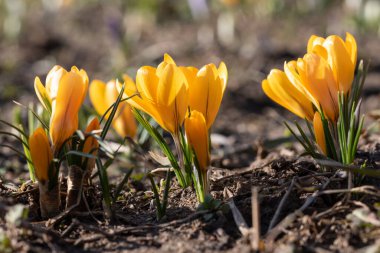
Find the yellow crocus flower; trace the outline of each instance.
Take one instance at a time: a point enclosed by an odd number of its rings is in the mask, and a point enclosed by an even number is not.
[[[262,83],[262,87],[265,94],[270,98],[277,103],[303,119],[312,120],[314,115],[314,110],[311,102],[304,93],[299,91],[288,79],[285,73],[277,69],[273,69],[268,76]]]
[[[325,59],[319,55],[312,53],[308,53],[303,58],[299,58],[297,62],[293,61],[285,64],[285,72],[288,78],[296,88],[307,96],[317,109],[322,109],[330,120],[336,122],[339,114],[338,101],[338,86],[335,81],[332,71]]]
[[[210,64],[203,66],[200,70],[196,71],[196,69],[191,67],[186,68],[182,67],[184,73],[188,80],[189,86],[189,103],[191,110],[196,110],[200,112],[204,115],[206,122],[208,128],[210,128],[214,122],[218,112],[223,97],[227,82],[228,74],[226,66],[222,61],[217,69],[214,64]]]
[[[185,127],[186,135],[187,139],[194,151],[196,155],[201,170],[207,170],[210,164],[210,154],[208,130],[205,118],[202,113],[192,109],[190,116],[185,119]]]
[[[43,128],[39,127],[34,132],[29,138],[29,146],[30,150],[31,158],[33,162],[37,179],[39,183],[39,193],[40,209],[42,218],[47,218],[52,217],[58,214],[61,201],[60,194],[58,178],[54,177],[49,179],[49,175],[55,175],[56,170],[52,163],[53,161],[53,152],[49,142],[48,137]],[[50,185],[51,181],[49,180],[53,180],[52,188]]]
[[[126,96],[130,97],[138,93],[139,95],[135,96],[128,100],[129,104],[138,109],[143,111],[151,116],[163,128],[167,131],[177,136],[179,128],[183,123],[188,105],[188,100],[189,100],[187,79],[181,70],[168,55],[165,55],[164,61],[156,68],[149,66],[144,66],[139,69],[136,76],[136,85],[130,77],[124,75],[125,84],[125,88],[124,92]],[[119,85],[118,89],[120,90],[121,86]]]
[[[320,115],[319,112],[315,112],[313,123],[314,131],[316,142],[320,148],[324,155],[327,155],[327,149],[324,131],[322,120]]]
[[[95,109],[99,115],[103,115],[111,105],[115,103],[119,94],[115,80],[110,80],[107,84],[102,81],[98,80],[93,80],[90,85],[89,92],[90,99]],[[122,102],[117,110],[113,120],[112,125],[115,130],[119,136],[124,137],[128,136],[133,138],[137,132],[137,125],[130,107],[128,103]],[[110,112],[104,117],[108,118]]]
[[[59,66],[55,66],[49,73],[46,79],[46,86],[44,87],[38,77],[35,80],[35,87],[37,94],[40,99],[42,104],[47,108],[46,101],[50,101],[51,105],[52,113],[50,121],[50,128],[49,130],[51,139],[54,146],[54,150],[58,150],[64,142],[67,139],[78,129],[78,112],[86,96],[89,80],[86,72],[82,69],[80,70],[74,66],[71,68],[70,72]]]
[[[357,58],[357,45],[355,39],[351,34],[347,32],[345,41],[340,37],[336,35],[329,36],[325,39],[314,35],[310,37],[307,48],[308,53],[315,53],[319,55],[327,61],[329,65],[332,70],[335,80],[338,86],[338,90],[343,92],[345,95],[350,90],[353,81]]]
[[[52,152],[48,138],[43,128],[39,126],[29,138],[29,144],[31,157],[34,165],[35,171],[36,176],[39,182],[43,183],[48,181],[49,169],[51,163],[53,158]]]

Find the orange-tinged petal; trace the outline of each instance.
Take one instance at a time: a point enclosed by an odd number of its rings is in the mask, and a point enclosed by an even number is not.
[[[83,147],[83,152],[89,154],[96,156],[98,153],[99,144],[95,137],[91,136],[88,136],[85,140]],[[88,125],[85,131],[86,135],[93,131],[101,129],[100,128],[100,124],[98,119],[94,118]],[[93,158],[88,159],[86,158],[82,158],[83,162],[87,160],[86,166],[87,174],[88,172],[87,178],[89,177],[95,165],[95,159]]]
[[[200,166],[202,170],[207,170],[210,164],[209,143],[208,129],[206,123],[205,119],[203,116],[203,114],[195,110],[191,111],[191,116],[185,119],[185,128],[187,140],[188,140],[195,153]]]
[[[164,62],[169,63],[167,64],[172,64],[176,65],[175,61],[173,59],[169,54],[165,53],[164,56]]]
[[[314,46],[318,45],[322,45],[325,39],[321,37],[315,36],[317,35],[312,35],[309,39],[307,47],[307,53],[312,53],[313,51]]]
[[[52,106],[52,102],[50,96],[38,77],[35,78],[34,86],[37,96],[41,103],[44,107],[45,109],[51,112]]]
[[[224,92],[227,84],[228,78],[228,73],[227,68],[224,62],[221,62],[218,69],[219,75],[219,76],[223,81],[223,94]]]
[[[125,87],[124,91],[123,98],[129,98],[127,101],[131,106],[148,114],[161,126],[166,130],[168,130],[162,125],[164,125],[163,121],[160,114],[159,114],[157,109],[158,105],[153,101],[149,99],[142,93],[137,93],[140,95],[135,95],[137,92],[136,86],[131,78],[126,75],[123,76],[123,77],[125,81]],[[116,84],[118,91],[121,91],[122,84],[118,83]]]
[[[311,92],[318,101],[326,114],[331,121],[336,121],[339,113],[338,104],[338,92],[334,78],[332,72],[327,63],[324,59],[319,56],[315,54],[307,54],[304,56],[305,70],[305,78],[310,85]]]
[[[308,100],[305,95],[298,90],[293,85],[287,78],[284,72],[275,69],[270,72],[267,79],[262,82],[262,87],[265,94],[277,103],[284,107],[298,116],[302,118],[305,118],[311,121],[314,113],[311,101]]]
[[[86,138],[83,148],[83,152],[86,153],[90,153],[90,151],[92,155],[96,155],[97,153],[97,149],[99,146],[99,144],[97,140],[92,136],[90,136]],[[93,131],[101,129],[100,128],[100,124],[98,118],[94,118],[88,125],[85,131],[86,135],[87,134]]]
[[[29,143],[31,158],[33,162],[37,179],[42,183],[48,180],[49,171],[50,163],[52,162],[53,156],[50,146],[48,138],[43,128],[39,127],[34,132],[29,138]]]
[[[200,71],[197,68],[193,67],[181,67],[183,66],[179,67],[181,71],[182,71],[185,76],[187,80],[187,83],[188,87],[189,87],[195,83],[196,81],[197,72]]]
[[[162,75],[159,79],[157,90],[157,103],[161,105],[168,106],[172,105],[182,87],[187,85],[187,81],[183,73],[179,68],[172,64],[168,64],[163,71]]]
[[[119,91],[117,89],[116,85],[116,81],[114,80],[108,81],[105,87],[105,92],[104,96],[105,104],[109,107],[116,102],[117,99],[119,95]]]
[[[347,32],[346,35],[346,42],[345,40],[346,47],[348,52],[351,57],[351,62],[352,62],[354,66],[356,66],[357,58],[357,44],[355,39],[351,34]]]
[[[120,105],[121,109],[121,112],[119,116],[114,119],[113,123],[113,127],[118,134],[120,136],[123,138],[127,136],[133,138],[136,136],[137,132],[137,126],[136,121],[130,107],[127,103],[123,103],[125,104]]]
[[[326,60],[328,60],[328,53],[326,49],[327,48],[325,48],[321,45],[315,45],[310,53],[314,53],[320,56]]]
[[[81,106],[83,97],[87,90],[87,85],[83,81],[80,75],[73,72],[69,72],[65,75],[64,75],[60,81],[56,101],[56,105],[54,106],[50,123],[50,135],[55,149],[59,149],[65,140],[69,138],[78,128],[78,113]]]
[[[156,68],[155,68],[148,66],[143,66],[137,71],[136,80],[136,85],[137,89],[141,96],[142,97],[152,101],[155,102],[157,101],[157,94],[158,78],[156,74]]]
[[[67,72],[65,69],[58,65],[56,65],[50,70],[46,78],[46,81],[45,86],[48,93],[51,99],[51,100],[55,100],[55,99],[57,95],[59,84],[61,79]]]
[[[156,74],[159,78],[161,76],[163,71],[168,64],[171,64],[176,66],[176,64],[172,57],[170,55],[166,54],[164,56],[164,60],[158,65],[156,70]]]
[[[202,113],[205,117],[208,128],[210,128],[214,121],[219,110],[219,109],[223,95],[224,87],[224,80],[219,77],[219,73],[213,64],[208,64],[203,67],[198,71],[196,81],[189,86],[189,102],[190,108],[198,111]]]
[[[318,109],[319,107],[319,103],[316,99],[311,92],[311,89],[309,84],[303,80],[302,79],[300,74],[303,74],[304,71],[300,68],[302,66],[300,66],[303,61],[302,59],[298,59],[297,61],[291,61],[287,63],[285,61],[284,66],[284,70],[288,79],[300,92],[306,96],[308,100],[310,100]]]
[[[326,142],[323,125],[321,117],[319,113],[320,112],[316,112],[314,116],[313,123],[315,138],[317,143],[324,155],[327,155],[327,151]]]
[[[72,68],[72,72],[74,68],[75,71],[74,72],[81,76],[83,82],[85,86],[85,92],[83,93],[81,103],[83,103],[86,97],[88,90],[89,83],[89,79],[87,74],[85,70],[82,69],[78,70],[74,65]]]
[[[339,90],[346,94],[351,88],[352,83],[354,76],[355,66],[351,60],[351,56],[347,50],[345,42],[338,36],[334,35],[328,37],[325,41],[323,45],[327,50],[328,54],[328,62],[333,72],[335,79],[339,86]]]
[[[109,106],[106,104],[105,97],[106,84],[102,81],[98,80],[93,80],[90,85],[89,92],[89,96],[92,104],[99,115],[103,115],[107,110]]]

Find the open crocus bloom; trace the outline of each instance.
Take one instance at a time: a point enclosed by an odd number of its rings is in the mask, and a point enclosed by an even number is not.
[[[314,111],[305,100],[309,100],[319,112],[323,112],[330,121],[336,122],[339,116],[338,99],[338,92],[348,93],[351,88],[354,76],[357,54],[356,42],[352,35],[347,32],[346,41],[335,35],[329,36],[326,39],[312,35],[308,43],[307,54],[295,61],[285,62],[284,69],[286,76],[279,74],[277,70],[269,75],[267,79],[263,81],[263,88],[265,93],[273,100],[297,115],[312,121],[314,117]],[[289,82],[283,81],[287,79]],[[298,91],[294,90],[295,87]]]
[[[107,84],[99,80],[95,80],[91,82],[89,91],[90,99],[94,107],[98,114],[103,115],[109,109],[111,105],[115,103],[119,94],[115,80],[110,80]],[[112,125],[115,130],[119,136],[124,137],[128,136],[133,138],[137,132],[137,125],[130,107],[128,103],[122,102],[117,110],[113,120]],[[105,117],[108,118],[110,110]]]
[[[38,97],[45,108],[49,108],[47,101],[51,103],[51,110],[50,128],[49,130],[51,139],[55,150],[58,150],[64,142],[67,139],[78,129],[78,112],[86,96],[89,81],[87,74],[83,69],[79,70],[74,65],[69,72],[59,66],[55,66],[49,73],[46,79],[46,86],[44,87],[38,77],[35,80],[35,87]]]
[[[133,97],[127,100],[130,105],[148,114],[163,128],[167,131],[173,134],[178,134],[179,128],[183,123],[188,105],[188,100],[189,100],[187,79],[181,70],[168,55],[165,55],[164,61],[156,68],[149,66],[144,66],[139,69],[136,76],[136,85],[130,77],[124,75],[125,87],[124,93],[128,97]],[[120,90],[121,86],[119,84],[118,89]],[[138,96],[134,96],[137,92]]]
[[[214,122],[218,112],[223,97],[227,82],[228,76],[226,65],[222,61],[217,69],[214,64],[210,64],[203,66],[199,71],[195,68],[191,67],[182,67],[183,71],[188,79],[189,89],[189,103],[191,110],[196,110],[200,112],[204,115],[206,122],[208,128],[210,128]]]
[[[333,73],[336,82],[338,86],[338,90],[343,92],[345,94],[351,89],[352,81],[353,81],[357,58],[357,45],[354,37],[350,33],[346,33],[346,40],[344,41],[340,36],[334,35],[329,36],[325,39],[314,35],[310,37],[307,48],[307,53],[313,53],[317,54],[323,58],[327,61]]]
[[[337,120],[339,112],[338,103],[338,86],[334,79],[333,73],[326,60],[317,54],[309,53],[302,58],[298,58],[297,62],[293,61],[285,64],[285,72],[288,78],[296,88],[307,96],[313,103],[316,108],[323,110],[329,119],[335,122]]]
[[[196,155],[201,170],[206,170],[210,164],[209,141],[208,130],[205,119],[202,113],[192,109],[190,116],[185,119],[185,129],[187,138]]]
[[[227,68],[224,62],[221,62],[218,68],[213,64],[207,64],[200,69],[190,66],[179,66],[185,76],[186,77],[189,89],[189,105],[191,110],[196,110],[204,115],[208,129],[214,122],[216,117],[226,88],[228,77],[228,73]],[[166,53],[164,57],[164,62],[175,64],[174,60]]]
[[[314,116],[314,110],[312,104],[308,99],[305,94],[299,91],[288,79],[284,72],[277,69],[273,69],[268,76],[262,83],[262,87],[265,94],[274,101],[295,114],[300,117],[311,121]]]
[[[39,182],[43,183],[48,181],[49,169],[51,163],[53,158],[52,152],[48,138],[43,128],[39,127],[34,132],[29,138],[30,153],[34,165],[36,176]]]

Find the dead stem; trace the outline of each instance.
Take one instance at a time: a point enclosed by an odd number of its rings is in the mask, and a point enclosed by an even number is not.
[[[43,183],[39,183],[39,193],[40,201],[41,217],[44,218],[49,218],[54,216],[58,214],[60,205],[61,204],[60,191],[59,183],[57,182],[53,188],[49,190],[49,185],[48,181]]]
[[[258,252],[260,249],[260,215],[259,210],[258,191],[258,187],[252,187],[252,191],[251,189],[252,195],[251,203],[252,207],[252,230],[251,247],[254,252]]]
[[[293,178],[290,185],[286,191],[286,192],[280,202],[272,219],[270,222],[269,229],[268,227],[268,232],[276,225],[278,220],[279,216],[280,215],[284,205],[290,194],[291,193],[295,183],[297,179],[297,177],[293,177]]]
[[[329,185],[333,178],[335,178],[338,173],[337,171],[332,177],[328,178],[322,186],[321,186],[319,190],[315,191],[312,195],[308,196],[306,200],[303,205],[292,213],[288,214],[281,222],[269,231],[267,232],[266,237],[266,245],[268,245],[268,250],[272,249],[274,240],[298,217],[302,215],[305,210],[312,204],[314,203],[314,202],[324,189]]]
[[[83,174],[81,179],[81,183],[79,188],[79,192],[80,194],[77,195],[77,198],[76,203],[69,208],[67,209],[63,212],[48,220],[46,224],[46,226],[51,228],[52,227],[58,222],[60,221],[68,215],[73,211],[80,205],[81,201],[81,191],[82,193],[83,188],[84,176],[86,174]]]
[[[87,178],[83,175],[88,173],[83,173],[82,169],[75,165],[73,165],[69,167],[67,181],[67,190],[66,205],[66,209],[67,209],[73,206],[77,203],[77,199],[80,198],[81,194],[80,190],[82,181],[82,179]]]

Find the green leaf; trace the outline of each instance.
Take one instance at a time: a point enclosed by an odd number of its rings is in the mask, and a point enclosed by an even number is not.
[[[123,84],[123,85],[118,96],[116,101],[113,106],[112,110],[103,128],[103,130],[100,136],[101,136],[102,139],[105,139],[106,136],[112,123],[114,117],[116,113],[121,100],[124,92],[125,84]],[[117,83],[118,83],[117,79],[116,82]]]
[[[19,106],[25,109],[26,109],[34,115],[41,124],[46,130],[49,130],[49,126],[45,123],[33,109],[33,108],[28,107],[18,102],[13,100],[14,103]]]
[[[30,179],[34,182],[36,181],[35,175],[35,171],[34,164],[30,161],[32,161],[31,155],[29,147],[29,145],[27,146],[23,145],[24,152],[27,162],[27,164],[29,172]],[[20,134],[20,136],[25,143],[29,142],[28,141],[28,137],[27,139],[26,136],[22,134]],[[23,130],[22,125],[20,125],[20,129]]]
[[[0,123],[2,123],[16,130],[17,131],[26,138],[28,138],[28,136],[24,131],[22,128],[19,128],[15,126],[12,124],[0,119]]]

